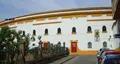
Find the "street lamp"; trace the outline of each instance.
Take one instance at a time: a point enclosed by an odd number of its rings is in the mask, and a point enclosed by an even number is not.
[[[65,42],[63,42],[63,46],[65,49]]]
[[[39,42],[40,54],[41,58],[43,58],[42,53],[42,46],[43,42],[41,40],[42,35],[41,37],[40,35],[38,36]]]
[[[65,52],[65,42],[63,42],[63,47]]]

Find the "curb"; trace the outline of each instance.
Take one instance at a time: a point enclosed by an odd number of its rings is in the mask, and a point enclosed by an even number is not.
[[[77,56],[74,56],[60,63],[61,64],[62,64],[76,57]]]

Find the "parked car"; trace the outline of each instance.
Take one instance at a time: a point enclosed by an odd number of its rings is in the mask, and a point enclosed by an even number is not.
[[[120,52],[118,51],[107,51],[103,57],[101,64],[120,64]]]
[[[101,57],[105,51],[110,51],[110,49],[108,48],[101,48],[97,54],[98,64],[100,64],[102,59],[102,57]]]
[[[105,51],[110,50],[109,48],[100,48],[97,54],[97,58],[98,57]]]
[[[102,61],[104,56],[109,54],[106,53],[110,52],[114,52],[116,50],[107,50],[103,52],[101,56],[100,55],[98,62],[99,60],[99,64],[101,64]]]

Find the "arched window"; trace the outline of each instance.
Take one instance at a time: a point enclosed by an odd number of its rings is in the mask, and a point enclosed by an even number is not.
[[[92,30],[90,26],[88,26],[87,31],[88,32],[92,32]]]
[[[107,42],[103,42],[103,47],[107,47]]]
[[[45,31],[45,35],[48,35],[48,29],[46,27]]]
[[[36,31],[34,29],[33,31],[33,35],[36,35]]]
[[[23,31],[23,36],[25,36],[25,31]]]
[[[76,34],[76,28],[74,26],[72,29],[72,34]]]
[[[92,48],[92,43],[90,42],[88,42],[88,48]]]
[[[35,46],[35,44],[32,44],[32,46]]]
[[[106,26],[103,26],[102,29],[103,32],[107,32],[107,30]]]
[[[58,28],[57,33],[60,34],[61,34],[61,28]]]

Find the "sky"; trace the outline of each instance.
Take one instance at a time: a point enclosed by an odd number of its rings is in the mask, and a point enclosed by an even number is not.
[[[33,13],[46,11],[53,10],[67,9],[72,8],[79,8],[94,7],[100,7],[111,6],[111,0],[0,0],[0,20],[3,20],[7,18],[12,18],[16,16],[20,16],[22,15],[29,14]]]

